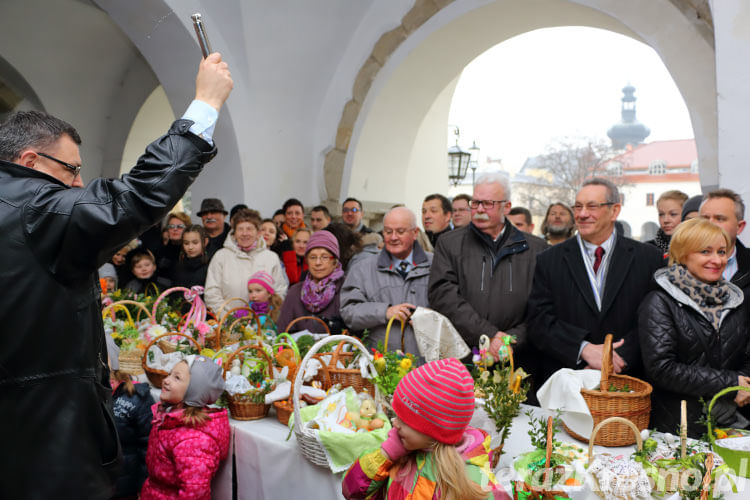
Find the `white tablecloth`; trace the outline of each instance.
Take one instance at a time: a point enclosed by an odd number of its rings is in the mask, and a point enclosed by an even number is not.
[[[333,475],[330,470],[314,465],[301,455],[294,434],[287,442],[288,428],[279,423],[272,408],[268,418],[254,421],[231,421],[234,433],[238,500],[277,500],[300,498],[315,500],[343,499],[341,492],[342,475]]]

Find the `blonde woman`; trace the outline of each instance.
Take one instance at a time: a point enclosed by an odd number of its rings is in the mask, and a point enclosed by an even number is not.
[[[681,222],[683,205],[688,200],[688,195],[678,190],[670,190],[661,194],[657,201],[658,218],[660,227],[655,238],[646,242],[660,248],[665,254],[669,252],[669,245],[671,237],[677,226]]]
[[[750,345],[742,290],[721,278],[731,249],[731,240],[724,230],[704,219],[697,218],[681,223],[672,235],[669,254],[670,266],[656,271],[654,276],[659,288],[646,296],[640,307],[638,328],[644,367],[653,387],[651,425],[659,431],[674,432],[679,426],[680,400],[687,400],[688,436],[697,437],[705,430],[697,423],[702,411],[699,399],[709,400],[721,389],[734,385],[750,386]],[[718,401],[712,413],[718,426],[745,428],[750,424],[737,409],[750,401],[749,392],[739,392],[734,400],[724,398]]]

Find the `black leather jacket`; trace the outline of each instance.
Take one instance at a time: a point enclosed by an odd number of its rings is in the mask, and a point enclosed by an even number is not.
[[[111,412],[111,396],[96,269],[135,236],[165,216],[215,154],[215,148],[188,131],[193,122],[178,119],[166,135],[151,144],[130,173],[117,180],[96,179],[84,188],[71,188],[42,172],[0,160],[0,315],[0,435],[4,457],[0,471],[0,499],[106,499],[112,495],[119,461],[120,449]]]
[[[709,402],[717,392],[727,387],[738,385],[738,375],[750,375],[750,339],[747,328],[747,318],[742,291],[731,284],[731,298],[727,304],[728,308],[718,330],[699,312],[693,302],[667,279],[663,268],[655,273],[656,282],[662,288],[648,294],[640,305],[638,326],[642,357],[648,381],[653,385],[654,391],[651,398],[652,410],[650,427],[666,432],[677,433],[680,420],[680,400],[685,399],[687,403],[688,436],[699,437],[706,429],[696,423],[702,413],[699,397]],[[720,426],[734,425],[738,407],[733,403],[734,393],[717,402],[712,413]]]

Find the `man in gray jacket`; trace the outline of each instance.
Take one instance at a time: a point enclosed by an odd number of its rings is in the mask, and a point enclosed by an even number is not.
[[[384,342],[387,323],[392,317],[396,318],[389,336],[388,350],[401,349],[400,320],[407,322],[416,307],[428,305],[427,288],[432,258],[432,254],[424,251],[416,241],[418,234],[416,218],[412,211],[404,207],[395,207],[385,215],[383,226],[385,248],[377,254],[355,264],[349,271],[341,291],[341,315],[347,325],[354,330],[370,330],[366,342],[369,347],[377,347],[378,342]],[[413,329],[407,325],[404,338],[406,351],[419,356]]]
[[[542,239],[522,232],[506,221],[505,217],[510,210],[510,191],[506,176],[499,174],[483,174],[477,181],[470,204],[472,219],[469,225],[446,234],[438,241],[429,281],[429,303],[432,308],[448,317],[470,347],[477,347],[480,335],[486,335],[492,340],[491,351],[497,352],[507,334],[517,338],[514,348],[519,365],[531,373],[534,356],[526,356],[531,346],[527,341],[525,324],[526,304],[531,288],[537,254],[548,247]]]

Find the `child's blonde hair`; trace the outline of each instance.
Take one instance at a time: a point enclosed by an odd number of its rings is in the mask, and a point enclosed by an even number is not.
[[[459,454],[455,446],[437,442],[433,448],[434,461],[433,462],[439,496],[440,500],[481,500],[486,498],[488,494],[480,485],[475,482],[466,474],[464,461]]]

